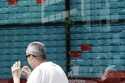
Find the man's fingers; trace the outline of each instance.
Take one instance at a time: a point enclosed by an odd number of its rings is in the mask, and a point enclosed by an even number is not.
[[[12,72],[20,69],[19,67],[11,67]]]
[[[21,74],[22,72],[22,76],[25,76],[23,77],[28,78],[31,72],[31,69],[27,66],[23,66],[22,69]]]
[[[15,62],[12,67],[14,68],[17,67],[17,62]]]
[[[16,61],[18,62],[15,62],[11,68],[12,72],[20,69],[20,62]]]
[[[31,71],[29,67],[28,66],[24,66],[22,69],[22,72],[24,73],[27,72],[25,73],[30,73]]]
[[[29,70],[31,69],[27,66],[25,66],[21,69],[24,70]]]

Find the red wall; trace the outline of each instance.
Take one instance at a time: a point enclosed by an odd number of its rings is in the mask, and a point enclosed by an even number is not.
[[[0,79],[0,83],[13,83],[13,80],[11,79]],[[21,83],[26,83],[26,80],[21,80]]]
[[[104,81],[96,80],[92,79],[94,80],[90,79],[92,80],[86,80],[82,82],[82,81],[77,82],[79,81],[70,81],[70,83],[125,83],[125,80],[121,79],[108,79]],[[0,83],[13,83],[13,80],[11,79],[0,79]],[[21,83],[26,83],[26,80],[21,80]]]
[[[104,81],[102,81],[98,79],[92,79],[88,80],[90,79],[84,80],[83,78],[84,81],[73,80],[72,82],[71,79],[69,83],[125,83],[125,79],[120,79],[114,78],[116,79],[107,79]]]

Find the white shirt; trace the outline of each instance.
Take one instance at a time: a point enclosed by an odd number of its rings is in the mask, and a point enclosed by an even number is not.
[[[37,67],[33,70],[27,81],[27,83],[68,83],[68,80],[64,72],[61,67],[56,64],[55,64],[52,62],[45,62],[43,63],[42,63]]]

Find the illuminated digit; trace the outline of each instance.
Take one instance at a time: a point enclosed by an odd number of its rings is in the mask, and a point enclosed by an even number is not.
[[[44,3],[45,0],[36,0],[37,4],[41,4]]]
[[[18,0],[8,0],[8,3],[12,5],[16,5],[17,1]]]

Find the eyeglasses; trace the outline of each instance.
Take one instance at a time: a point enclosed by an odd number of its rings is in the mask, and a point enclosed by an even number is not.
[[[31,55],[31,54],[29,54],[25,56],[27,57],[25,58],[29,58]]]
[[[30,56],[37,57],[35,55],[29,54],[25,56],[27,57],[25,58],[29,58]]]

